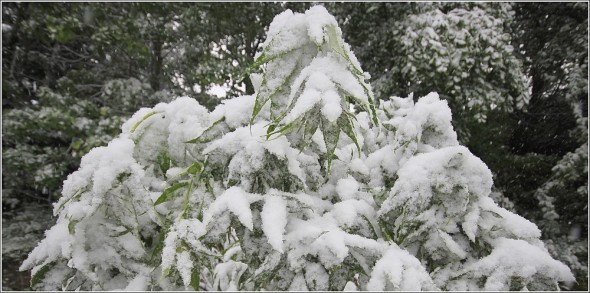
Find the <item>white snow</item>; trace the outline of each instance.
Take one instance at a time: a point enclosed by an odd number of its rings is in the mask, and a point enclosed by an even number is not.
[[[265,204],[261,213],[262,227],[264,233],[268,239],[269,244],[276,250],[282,253],[283,251],[283,243],[285,228],[287,221],[287,207],[285,202],[280,196],[272,195],[268,195],[265,200]]]
[[[356,194],[359,190],[360,186],[358,182],[351,176],[346,177],[348,178],[340,179],[338,182],[336,188],[338,195],[342,201],[345,201],[349,199],[354,199],[356,198]]]
[[[143,291],[147,290],[147,287],[148,281],[146,277],[142,275],[137,275],[136,277],[131,280],[127,286],[122,290],[125,291]]]
[[[227,210],[233,213],[244,226],[250,230],[253,229],[252,213],[250,207],[250,203],[257,200],[250,197],[248,197],[246,192],[244,192],[240,187],[231,187],[218,197],[209,207],[204,214],[203,223],[207,225],[215,221],[215,216]]]
[[[553,277],[563,281],[573,281],[574,277],[569,268],[562,263],[551,258],[546,250],[533,245],[523,240],[515,239],[499,238],[493,241],[494,248],[491,254],[472,264],[467,266],[467,269],[473,271],[476,277],[483,276],[488,276],[484,289],[489,290],[498,291],[507,290],[508,279],[515,275],[526,279],[531,277],[535,274],[540,274]]]
[[[374,267],[367,285],[367,290],[372,291],[429,291],[437,289],[428,273],[422,265],[419,260],[410,254],[405,250],[401,249],[394,244],[385,252],[382,258],[378,260]]]

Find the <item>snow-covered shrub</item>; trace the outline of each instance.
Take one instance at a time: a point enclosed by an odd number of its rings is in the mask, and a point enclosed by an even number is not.
[[[123,125],[121,135],[104,147],[95,148],[82,159],[80,168],[65,180],[62,197],[54,206],[58,220],[20,269],[31,269],[33,286],[38,289],[129,290],[454,290],[557,289],[557,282],[574,280],[567,266],[551,258],[540,240],[538,227],[521,217],[497,206],[490,197],[493,177],[486,165],[458,143],[447,104],[434,93],[417,100],[395,97],[376,107],[366,75],[341,35],[335,19],[320,5],[302,14],[285,11],[274,19],[256,64],[262,72],[254,75],[256,94],[226,100],[211,113],[187,96],[140,110]]]

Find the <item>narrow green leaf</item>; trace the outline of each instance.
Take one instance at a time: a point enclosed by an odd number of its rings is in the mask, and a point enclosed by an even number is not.
[[[266,139],[268,140],[272,135],[279,134],[278,138],[279,137],[288,133],[293,127],[296,123],[294,123],[298,120],[296,120],[292,122],[286,125],[285,125],[278,130],[274,131],[275,132],[269,133],[267,131]],[[274,127],[273,128],[274,130]]]
[[[159,113],[157,112],[151,112],[147,114],[131,128],[130,132],[133,133],[141,123],[153,115]]]
[[[74,234],[75,232],[75,225],[79,222],[75,220],[70,220],[68,224],[68,230],[70,234]]]
[[[167,171],[171,166],[172,163],[171,160],[170,156],[165,152],[161,152],[158,156],[156,160],[161,172],[165,175]]]
[[[162,229],[158,237],[158,241],[155,246],[150,256],[148,261],[157,268],[157,264],[155,263],[156,257],[156,256],[160,254],[163,248],[165,239],[168,232],[171,224],[171,220],[166,220],[163,224]]]
[[[324,137],[324,141],[326,146],[328,163],[327,168],[327,174],[330,175],[331,164],[337,144],[341,130],[336,123],[332,123],[322,118],[322,130]]]
[[[214,127],[218,124],[226,120],[224,115],[223,117],[219,119],[212,124],[206,129],[204,130],[202,134],[195,138],[188,141],[183,142],[185,143],[189,143],[206,142],[208,141],[201,140],[201,137],[206,134]]]
[[[270,95],[266,97],[261,97],[261,95],[260,91],[259,91],[256,96],[255,103],[253,109],[253,111],[250,118],[250,124],[253,124],[253,122],[255,118],[263,107],[268,101],[270,99]],[[261,88],[266,85],[266,80],[265,76],[262,82],[261,87]]]
[[[154,206],[158,205],[171,199],[172,198],[168,196],[172,194],[177,190],[188,185],[188,182],[180,182],[175,184],[163,191],[162,195],[158,198],[154,204]]]
[[[200,267],[197,265],[196,264],[193,268],[191,275],[190,285],[193,287],[193,290],[198,291],[200,291]]]
[[[266,137],[267,141],[268,139],[273,132],[276,128],[277,125],[273,123],[272,123],[268,126],[267,131]]]
[[[69,198],[61,204],[60,205],[58,208],[58,212],[62,210],[66,203],[67,203],[73,199],[76,199],[80,197],[82,193],[88,190],[88,186],[85,187],[77,191],[73,196]]]
[[[309,121],[309,119],[305,120],[303,140],[300,149],[302,152],[306,146],[307,147],[311,142],[313,136],[317,130],[320,124],[315,121]]]
[[[342,46],[339,41],[339,38],[337,34],[336,29],[334,25],[329,25],[325,27],[325,28],[328,38],[328,43],[330,47],[334,51],[344,57],[346,57],[345,51],[344,51]]]
[[[200,172],[201,172],[202,168],[201,164],[199,162],[195,162],[190,166],[188,167],[187,172],[189,174],[195,175]]]
[[[353,140],[358,151],[358,152],[360,156],[361,150],[361,149],[356,137],[355,133],[353,129],[353,125],[350,119],[346,113],[344,113],[338,118],[337,123],[340,127],[340,128],[347,136]]]
[[[393,239],[392,238],[387,231],[384,224],[382,220],[381,219],[378,221],[382,233],[385,237],[388,242],[390,243],[394,243]]]
[[[45,276],[48,271],[53,267],[55,263],[54,262],[50,262],[42,267],[32,276],[31,281],[31,288],[32,288],[38,284]]]
[[[376,239],[379,235],[379,233],[377,233],[377,231],[371,222],[365,215],[361,215],[362,217],[368,224],[371,229],[372,232]]]

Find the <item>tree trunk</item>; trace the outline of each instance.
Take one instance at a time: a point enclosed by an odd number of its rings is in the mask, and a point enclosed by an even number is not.
[[[162,49],[163,43],[157,35],[152,42],[151,70],[150,71],[150,85],[153,91],[159,91],[161,86],[160,81],[160,76],[162,68],[163,61],[162,54]]]

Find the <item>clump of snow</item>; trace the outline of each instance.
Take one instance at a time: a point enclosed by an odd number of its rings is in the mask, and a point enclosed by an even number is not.
[[[575,281],[574,277],[569,268],[562,263],[551,258],[546,249],[532,245],[526,241],[517,239],[498,238],[493,241],[494,249],[490,254],[474,263],[467,266],[466,270],[470,271],[476,277],[487,277],[484,289],[492,291],[500,291],[509,290],[508,284],[513,276],[517,276],[525,279],[531,279],[534,275],[551,276],[561,281]]]
[[[228,261],[217,265],[214,270],[214,277],[215,275],[214,286],[215,290],[230,291],[236,291],[240,289],[239,282],[241,275],[245,272],[248,267],[246,264],[239,262],[232,261]]]
[[[348,178],[342,179],[339,180],[336,189],[338,195],[342,201],[343,201],[356,198],[355,195],[359,190],[360,185],[358,183],[353,177],[349,176]]]
[[[261,213],[262,229],[272,247],[279,252],[283,253],[283,243],[285,228],[287,221],[287,207],[285,202],[280,196],[268,196],[265,200],[265,204]]]
[[[367,285],[367,290],[372,291],[418,291],[435,290],[436,288],[428,273],[422,265],[419,260],[404,250],[392,244],[384,254],[382,258],[378,260],[371,274],[371,277]]]
[[[143,291],[147,290],[148,286],[148,281],[146,277],[142,275],[139,275],[134,278],[129,283],[123,290],[124,291]]]
[[[260,196],[248,194],[238,187],[231,187],[221,195],[212,203],[204,214],[203,221],[206,225],[215,221],[215,216],[227,210],[234,214],[244,226],[251,230],[253,229],[252,213],[250,207],[250,203],[260,200]]]

